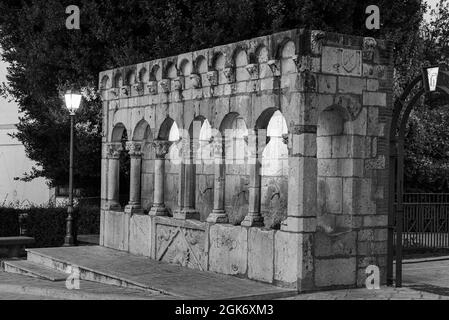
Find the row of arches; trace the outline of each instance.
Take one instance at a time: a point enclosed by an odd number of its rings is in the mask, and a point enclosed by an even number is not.
[[[190,218],[198,218],[204,222],[213,212],[221,219],[220,214],[225,214],[230,223],[239,224],[251,213],[259,220],[263,215],[265,226],[279,228],[287,214],[289,171],[289,150],[286,143],[288,132],[286,121],[280,110],[269,108],[264,111],[256,121],[256,130],[248,129],[242,116],[234,112],[227,114],[222,121],[218,129],[213,128],[207,119],[200,116],[195,118],[187,131],[181,130],[173,119],[166,118],[155,137],[148,123],[144,119],[138,123],[128,141],[142,145],[141,163],[138,170],[142,208],[149,210],[154,203],[154,196],[157,188],[163,188],[163,201],[167,208],[166,213],[175,216],[176,210],[188,212]],[[372,202],[356,203],[355,194],[362,192],[360,188],[363,175],[363,158],[369,157],[365,148],[365,138],[354,131],[353,122],[348,111],[340,106],[331,106],[322,111],[318,118],[316,137],[316,195],[310,199],[316,199],[316,211],[319,224],[327,233],[351,226],[353,213],[369,210]],[[114,126],[111,143],[126,143],[127,131],[121,122]],[[154,146],[155,141],[167,143],[162,161]],[[162,187],[155,180],[159,173],[166,184]],[[312,181],[304,181],[303,185],[312,184]],[[250,192],[256,192],[257,196],[251,197]],[[165,163],[157,166],[156,161]],[[132,168],[127,171],[132,175]]]
[[[251,77],[247,69],[247,65],[257,65],[258,75],[261,79],[275,75],[271,66],[276,62],[275,69],[279,69],[280,74],[288,74],[296,71],[295,59],[297,58],[295,42],[284,38],[284,40],[274,54],[270,54],[269,48],[262,43],[253,51],[242,46],[237,46],[232,54],[228,56],[227,52],[218,50],[212,53],[209,62],[206,54],[200,54],[193,60],[180,55],[175,59],[156,61],[126,68],[116,71],[112,77],[105,75],[101,78],[100,89],[119,88],[123,86],[131,86],[138,83],[147,83],[150,81],[159,81],[163,79],[174,79],[183,76],[185,89],[192,88],[192,83],[191,74],[199,75],[202,82],[206,81],[206,74],[210,71],[217,71],[217,84],[227,83],[226,68],[233,68],[235,73],[235,81],[242,81],[249,80]]]
[[[173,215],[182,208],[197,215],[190,216],[205,221],[214,210],[215,200],[215,181],[220,177],[224,182],[222,210],[226,212],[231,223],[237,224],[242,222],[250,206],[249,199],[251,156],[253,141],[250,137],[256,133],[253,129],[249,131],[242,116],[234,112],[226,115],[218,129],[213,128],[205,117],[196,117],[187,131],[181,130],[173,119],[167,117],[160,127],[156,136],[154,136],[149,124],[143,119],[137,124],[129,138],[124,123],[118,123],[114,126],[110,143],[122,143],[119,180],[132,180],[132,162],[124,145],[129,141],[141,145],[140,187],[141,193],[141,205],[143,209],[150,210],[154,202],[156,184],[155,179],[156,174],[155,163],[157,155],[153,145],[154,141],[165,141],[168,145],[164,160],[164,202],[167,208],[167,214]],[[258,151],[262,169],[257,174],[261,176],[262,182],[260,187],[261,213],[265,218],[265,224],[271,227],[279,227],[280,223],[286,216],[287,203],[288,149],[285,141],[288,131],[286,122],[281,112],[273,108],[264,112],[258,122],[257,134],[262,136],[263,143],[260,143]],[[124,193],[121,197],[120,207],[126,206],[132,195]],[[120,182],[120,192],[124,192],[129,184]],[[221,165],[218,178],[215,168]],[[218,163],[217,157],[222,158],[222,163]],[[216,147],[221,143],[221,148]]]

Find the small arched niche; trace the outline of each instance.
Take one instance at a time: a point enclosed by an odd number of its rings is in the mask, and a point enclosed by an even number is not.
[[[339,106],[331,106],[322,111],[318,117],[317,130],[317,193],[318,225],[327,232],[331,233],[337,230],[337,217],[344,214],[344,168],[352,161],[351,154],[351,136],[346,134],[344,130],[345,124],[350,118],[347,110]]]
[[[246,53],[243,49],[239,49],[235,55],[235,59],[236,77],[236,81],[245,81],[250,79],[250,76],[247,70],[246,71],[246,67],[248,64],[248,58]]]
[[[293,41],[289,40],[282,46],[281,55],[281,72],[282,74],[286,74],[295,73],[296,71],[296,67],[295,63],[293,59],[296,53],[296,50],[295,45]]]

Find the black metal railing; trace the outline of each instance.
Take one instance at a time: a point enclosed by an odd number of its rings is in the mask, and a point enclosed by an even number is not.
[[[404,194],[403,211],[403,226],[402,241],[404,249],[449,249],[449,194]]]

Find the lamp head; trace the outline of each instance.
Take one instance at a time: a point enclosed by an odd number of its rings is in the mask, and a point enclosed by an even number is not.
[[[77,109],[79,108],[81,100],[82,95],[78,92],[73,90],[68,90],[65,94],[65,102],[67,109],[71,112],[69,113],[74,114]]]

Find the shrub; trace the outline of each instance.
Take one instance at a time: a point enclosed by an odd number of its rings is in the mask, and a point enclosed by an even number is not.
[[[19,221],[19,211],[15,209],[11,208],[1,208],[0,206],[0,237],[18,236],[20,234]]]
[[[27,209],[5,208],[0,208],[0,236],[17,236],[20,234],[19,219],[19,214],[25,213],[27,216],[23,226],[26,230],[26,236],[35,237],[35,247],[54,247],[63,245],[66,232],[67,207],[32,207]],[[73,226],[75,235],[80,234],[98,234],[100,223],[100,206],[86,204],[76,207],[73,214],[74,220]]]

